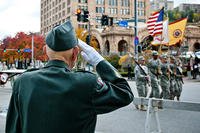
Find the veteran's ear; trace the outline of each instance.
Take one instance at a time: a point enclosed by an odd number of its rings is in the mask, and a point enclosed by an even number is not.
[[[72,60],[75,61],[76,60],[79,53],[79,48],[77,46],[73,48],[72,55]]]

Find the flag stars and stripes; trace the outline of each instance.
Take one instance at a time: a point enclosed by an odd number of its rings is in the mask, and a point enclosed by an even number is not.
[[[147,28],[149,32],[150,35],[153,36],[160,34],[162,34],[163,24],[164,10],[165,9],[161,9],[161,10],[152,14],[149,18],[147,22]]]

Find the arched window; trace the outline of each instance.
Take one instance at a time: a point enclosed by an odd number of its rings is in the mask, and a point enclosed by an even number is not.
[[[109,55],[110,49],[110,45],[108,39],[105,44],[104,54],[107,55]]]
[[[127,54],[128,50],[128,45],[126,41],[125,40],[121,40],[120,42],[119,40],[118,47],[118,51],[120,56]]]

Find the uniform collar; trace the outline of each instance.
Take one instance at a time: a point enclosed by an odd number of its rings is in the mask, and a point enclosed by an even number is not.
[[[54,66],[59,67],[65,68],[69,70],[70,70],[68,66],[64,61],[58,60],[49,60],[45,66],[46,67]]]

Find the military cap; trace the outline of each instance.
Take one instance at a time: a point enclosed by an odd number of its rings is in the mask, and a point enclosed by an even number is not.
[[[157,51],[152,51],[152,55],[154,56],[159,54],[158,53]]]
[[[170,59],[175,60],[175,57],[174,56],[170,56]]]
[[[78,41],[73,27],[70,21],[66,21],[66,22],[60,25],[55,27],[50,31],[49,32],[46,37],[46,43],[49,47],[50,48],[55,51],[63,51],[68,50],[74,47],[78,44]]]
[[[140,61],[145,60],[143,56],[139,56],[138,59]]]
[[[162,54],[161,57],[161,58],[165,58],[166,60],[167,56],[166,54]]]

